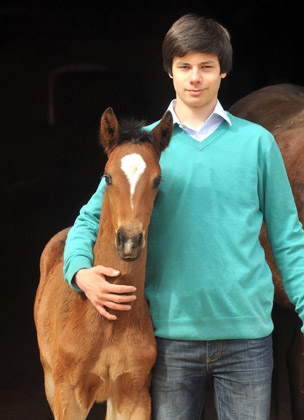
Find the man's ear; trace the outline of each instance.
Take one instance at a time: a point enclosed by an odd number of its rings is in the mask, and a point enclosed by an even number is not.
[[[226,77],[227,75],[227,73],[221,73],[220,75],[222,79]]]

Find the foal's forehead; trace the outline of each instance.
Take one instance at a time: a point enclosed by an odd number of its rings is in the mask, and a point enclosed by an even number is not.
[[[116,183],[121,186],[125,184],[120,182],[124,179],[129,183],[130,204],[132,211],[134,208],[134,195],[138,185],[142,179],[146,179],[145,186],[147,182],[151,182],[151,174],[157,175],[160,171],[160,169],[155,151],[151,156],[152,145],[148,148],[143,145],[132,145],[132,147],[117,147],[111,155],[106,168],[111,171],[113,168],[112,174],[115,173]]]
[[[152,145],[148,143],[132,144],[134,143],[125,143],[116,147],[113,152],[109,160],[109,164],[114,163],[120,165],[122,159],[127,160],[123,159],[128,156],[127,161],[134,160],[134,158],[137,163],[139,160],[138,155],[145,162],[147,166],[153,166],[153,164],[158,165],[158,161],[159,159]]]

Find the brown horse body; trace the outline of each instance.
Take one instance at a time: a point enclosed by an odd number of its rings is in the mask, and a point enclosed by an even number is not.
[[[259,124],[269,130],[274,136],[282,154],[297,207],[300,220],[304,224],[304,87],[283,84],[266,87],[251,93],[234,104],[230,110],[232,114]],[[286,360],[289,382],[292,416],[293,420],[304,420],[304,340],[300,328],[302,323],[295,313],[280,311],[279,306],[294,311],[294,307],[289,300],[285,292],[279,272],[275,264],[267,237],[265,226],[263,227],[260,239],[265,251],[266,257],[272,272],[275,289],[274,302],[278,305],[275,309],[274,350],[275,359],[274,380],[274,388],[276,399],[277,414],[280,418],[281,407],[280,403],[282,399],[279,394],[282,387],[281,373],[282,367],[282,358]]]
[[[103,115],[101,127],[101,138],[109,159],[105,169],[108,179],[103,201],[98,235],[94,250],[94,264],[117,268],[121,274],[113,282],[120,284],[132,285],[137,288],[135,300],[130,311],[117,312],[117,321],[109,321],[101,316],[84,294],[76,293],[63,280],[63,252],[68,228],[53,237],[44,249],[41,259],[41,276],[35,302],[35,317],[41,360],[45,375],[45,386],[47,398],[56,420],[85,420],[94,402],[101,402],[107,400],[107,420],[120,419],[144,420],[150,418],[150,398],[149,393],[150,373],[156,357],[156,345],[148,307],[144,294],[147,230],[156,192],[155,183],[160,177],[159,159],[161,151],[166,147],[171,137],[172,127],[171,115],[167,112],[157,127],[152,131],[153,143],[145,142],[125,142],[118,144],[118,123],[113,113],[108,110]],[[144,173],[138,181],[135,192],[130,194],[130,182],[121,169],[121,163],[124,156],[135,156],[145,162]],[[137,169],[131,166],[131,175]]]

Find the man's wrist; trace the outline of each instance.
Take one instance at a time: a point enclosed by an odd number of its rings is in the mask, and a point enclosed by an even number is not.
[[[76,276],[78,272],[73,276],[73,277],[71,281],[71,286],[76,290],[80,292],[84,292],[83,291],[79,286],[77,283],[76,278]]]

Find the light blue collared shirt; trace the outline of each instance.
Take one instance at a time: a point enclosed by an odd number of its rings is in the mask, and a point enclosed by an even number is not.
[[[226,112],[218,100],[215,107],[213,112],[203,124],[201,128],[197,131],[188,127],[180,122],[174,110],[176,105],[176,98],[170,102],[168,109],[171,113],[173,117],[173,123],[178,124],[180,128],[181,128],[188,134],[198,141],[202,141],[215,131],[225,119],[231,127],[231,122]]]

